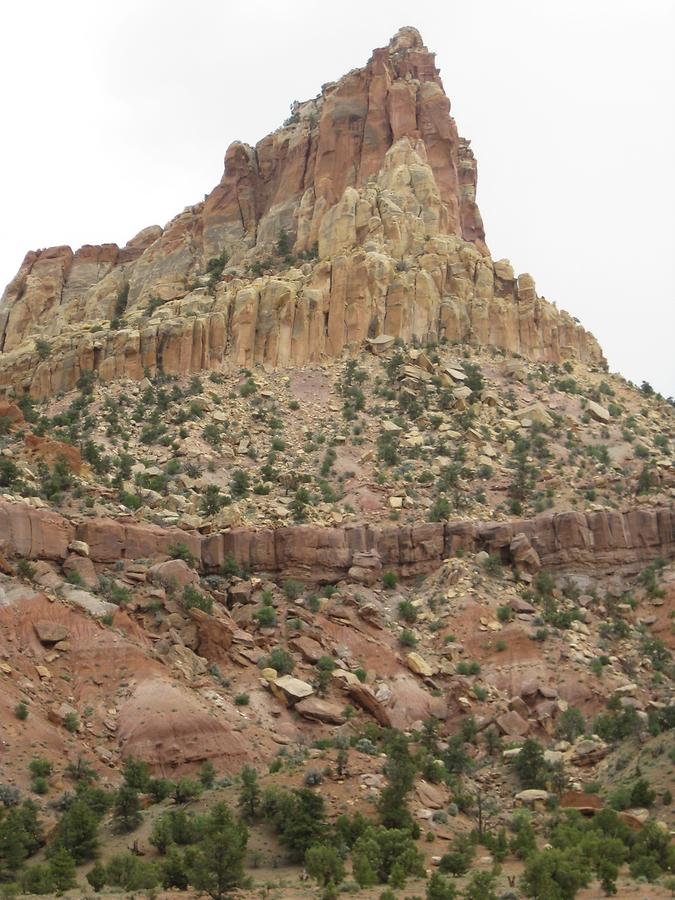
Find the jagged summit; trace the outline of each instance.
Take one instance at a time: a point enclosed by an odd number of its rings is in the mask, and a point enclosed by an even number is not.
[[[566,314],[538,298],[530,275],[516,277],[507,261],[491,261],[476,200],[477,165],[468,141],[459,136],[434,58],[416,29],[404,26],[385,47],[375,50],[366,65],[323,87],[320,96],[294,105],[288,121],[253,147],[237,141],[226,150],[223,178],[204,201],[184,210],[164,228],[148,227],[122,248],[114,244],[79,248],[59,247],[29,253],[0,303],[0,392],[44,397],[73,386],[82,372],[95,370],[103,380],[140,376],[145,369],[176,374],[231,365],[303,365],[357,351],[367,339],[386,334],[407,341],[471,341],[551,363],[573,357],[592,364],[604,362],[598,344]],[[37,337],[51,342],[49,357],[36,352]]]
[[[402,26],[391,39],[388,45],[388,49],[392,52],[396,52],[401,50],[418,49],[426,50],[421,34],[414,26]]]

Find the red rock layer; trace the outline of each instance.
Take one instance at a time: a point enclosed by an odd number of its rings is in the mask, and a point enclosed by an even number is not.
[[[91,518],[75,526],[54,512],[34,509],[24,504],[0,502],[0,547],[6,555],[15,554],[28,558],[58,559],[66,557],[68,543],[75,539],[87,541],[94,562],[110,563],[120,558],[150,558],[166,555],[175,544],[185,544],[205,571],[217,570],[230,554],[241,564],[252,570],[331,581],[346,577],[353,566],[362,566],[366,558],[375,561],[383,568],[397,569],[405,575],[431,571],[460,549],[471,553],[480,550],[502,554],[505,562],[518,562],[531,547],[538,558],[538,565],[550,569],[593,569],[600,574],[618,570],[635,571],[657,557],[675,558],[675,507],[638,507],[624,511],[573,512],[540,515],[533,518],[499,523],[486,523],[466,521],[378,527],[356,525],[337,528],[306,526],[295,526],[255,530],[243,528],[208,536],[127,521]]]

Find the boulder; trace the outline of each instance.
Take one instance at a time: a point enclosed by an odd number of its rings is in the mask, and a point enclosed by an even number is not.
[[[341,707],[338,705],[316,697],[311,696],[297,702],[294,709],[302,716],[312,721],[317,721],[322,723],[339,725],[343,724],[346,720]]]
[[[495,718],[496,723],[502,733],[507,735],[524,736],[529,732],[530,727],[528,721],[524,719],[521,715],[514,710],[511,710]]]
[[[604,742],[597,740],[584,738],[576,742],[571,752],[571,762],[578,767],[582,767],[594,765],[606,756],[609,752],[609,748]]]
[[[513,414],[523,425],[530,426],[533,424],[539,424],[549,426],[553,424],[552,418],[541,402],[537,401],[522,408]]]
[[[347,691],[351,700],[357,705],[373,716],[380,725],[384,727],[392,727],[391,719],[389,714],[382,703],[378,701],[370,688],[357,680],[357,683],[348,684]]]
[[[612,419],[608,410],[596,402],[589,400],[586,407],[587,411],[593,419],[604,424],[608,424]]]
[[[35,631],[42,644],[54,644],[67,639],[70,633],[68,628],[61,624],[53,622],[39,621],[33,624]]]
[[[84,590],[70,587],[66,585],[63,589],[66,600],[95,617],[100,618],[107,615],[113,614],[119,609],[116,605],[100,598]]]
[[[509,549],[513,563],[517,569],[527,572],[532,575],[536,574],[541,568],[541,561],[538,553],[531,545],[529,537],[521,531],[512,538],[509,545]]]
[[[528,806],[532,808],[542,808],[549,798],[549,792],[545,790],[535,789],[527,789],[516,794],[514,798],[517,804]]]
[[[285,675],[270,684],[273,693],[288,706],[292,706],[299,701],[309,697],[314,694],[314,689],[310,684],[290,675]]]
[[[430,664],[417,652],[412,652],[407,655],[406,659],[408,667],[415,674],[425,677],[430,677],[434,674],[434,670]]]
[[[425,781],[419,781],[415,787],[415,797],[423,807],[433,810],[443,809],[447,802],[447,796],[445,791],[439,786],[430,784]]]
[[[305,662],[315,664],[322,656],[326,655],[324,650],[319,642],[307,636],[300,637],[289,640],[289,647],[300,654]]]
[[[235,639],[235,635],[238,630],[235,623],[224,611],[218,610],[218,615],[211,615],[193,606],[189,611],[190,618],[196,627],[196,649],[199,654],[209,660],[215,662],[227,660],[227,652]]]
[[[68,551],[75,553],[83,557],[88,557],[90,553],[89,546],[85,541],[79,540],[73,540],[68,545]]]
[[[92,561],[87,557],[73,553],[64,560],[63,567],[64,574],[72,580],[72,583],[79,584],[90,589],[95,589],[99,583],[99,579]]]
[[[65,702],[59,704],[55,704],[48,709],[48,719],[53,723],[62,726],[68,717],[75,717],[78,722],[78,731],[81,727],[77,711],[74,707]]]
[[[197,572],[193,569],[182,559],[172,559],[153,565],[148,571],[148,577],[151,582],[165,586],[174,586],[179,589],[183,589],[187,586],[199,586],[199,577]]]

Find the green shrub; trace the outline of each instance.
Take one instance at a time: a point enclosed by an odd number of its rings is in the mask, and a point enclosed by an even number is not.
[[[213,599],[208,595],[203,594],[191,585],[186,585],[183,591],[182,600],[182,605],[186,611],[192,608],[196,608],[210,615],[213,608]]]
[[[295,662],[293,658],[287,651],[280,648],[274,648],[266,659],[265,666],[275,669],[279,675],[291,674],[295,666]]]
[[[519,754],[514,758],[513,766],[521,785],[523,789],[538,788],[544,788],[546,783],[546,766],[542,747],[535,740],[527,739],[524,743]]]
[[[460,661],[457,665],[456,670],[458,674],[465,675],[479,675],[481,670],[478,661]]]
[[[388,572],[383,573],[382,579],[382,583],[384,588],[389,590],[395,588],[397,584],[398,579],[396,573],[391,571],[386,571]]]
[[[168,554],[172,559],[178,559],[186,562],[189,566],[194,567],[196,562],[195,558],[187,546],[183,542],[169,547]]]
[[[48,777],[52,772],[52,764],[46,759],[39,757],[34,757],[29,764],[29,772],[35,777]]]
[[[301,596],[304,590],[304,586],[301,582],[290,579],[284,581],[282,584],[282,589],[284,593],[289,600],[296,600]]]
[[[69,713],[64,717],[63,724],[67,731],[74,733],[78,731],[80,726],[79,719],[75,713]]]
[[[262,606],[253,613],[253,619],[257,621],[258,625],[262,628],[272,628],[276,626],[276,614],[274,608],[270,606]]]
[[[408,600],[402,600],[398,605],[398,609],[399,617],[405,622],[412,625],[417,619],[417,610],[413,603]]]
[[[17,564],[17,572],[20,577],[27,580],[32,581],[36,573],[35,567],[26,559],[20,559]]]
[[[403,629],[399,636],[399,642],[403,647],[407,647],[414,648],[417,644],[417,639],[414,634],[410,629]]]
[[[644,778],[640,778],[632,787],[630,795],[630,807],[644,807],[649,808],[654,804],[656,797],[656,792],[650,787],[649,782]]]

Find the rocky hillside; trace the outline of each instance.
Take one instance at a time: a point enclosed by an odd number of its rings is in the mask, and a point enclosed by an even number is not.
[[[467,140],[459,137],[434,60],[415,28],[404,28],[364,65],[292,109],[290,119],[254,148],[237,142],[227,150],[221,184],[164,228],[148,227],[125,247],[55,248],[29,253],[0,305],[0,892],[49,896],[165,889],[163,896],[230,896],[336,899],[338,887],[363,898],[391,900],[404,888],[432,900],[532,897],[668,896],[673,871],[673,611],[675,604],[674,414],[671,402],[608,371],[599,346],[577,321],[536,294],[533,279],[490,257],[476,200],[476,165]]]

